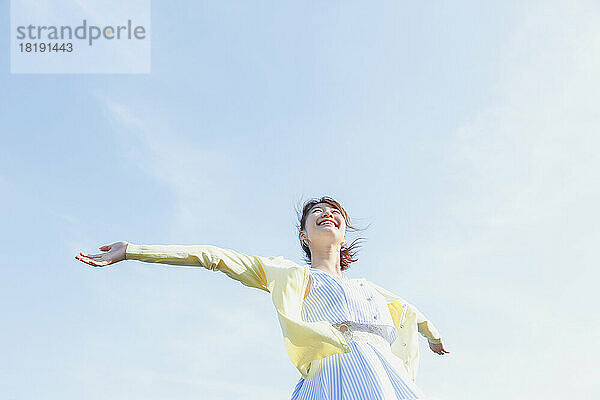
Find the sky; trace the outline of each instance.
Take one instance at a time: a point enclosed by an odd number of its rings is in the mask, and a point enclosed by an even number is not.
[[[92,268],[73,258],[80,251],[95,253],[100,246],[118,241],[140,244],[210,244],[253,255],[279,256],[303,263],[297,236],[295,206],[307,198],[328,195],[340,200],[367,240],[347,276],[371,280],[415,304],[439,328],[449,355],[432,354],[422,337],[418,386],[429,396],[445,400],[598,399],[600,392],[595,363],[600,356],[598,273],[600,146],[600,3],[593,1],[320,2],[152,1],[151,74],[10,74],[10,2],[0,2],[1,127],[0,194],[2,257],[0,391],[6,399],[265,399],[287,399],[301,376],[288,359],[272,303],[267,293],[244,286],[217,271],[126,261],[107,268]]]

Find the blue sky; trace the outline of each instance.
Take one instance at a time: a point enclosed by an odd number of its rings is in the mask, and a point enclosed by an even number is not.
[[[212,271],[128,261],[106,269],[93,269],[73,259],[79,251],[94,252],[99,246],[122,240],[140,244],[211,244],[257,255],[280,255],[302,262],[295,229],[294,205],[303,198],[328,194],[340,200],[369,238],[348,276],[365,277],[409,299],[437,325],[451,354],[441,357],[427,350],[423,339],[418,385],[430,396],[442,399],[591,399],[600,396],[595,363],[599,356],[598,271],[599,127],[600,7],[593,1],[471,2],[326,2],[152,2],[152,72],[148,75],[10,75],[8,0],[1,5],[1,96],[0,204],[3,211],[2,307],[0,391],[12,399],[288,399],[300,375],[287,358],[270,297]]]

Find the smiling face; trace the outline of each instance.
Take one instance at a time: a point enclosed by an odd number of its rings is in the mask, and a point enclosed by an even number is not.
[[[345,240],[346,234],[346,220],[338,208],[326,203],[318,203],[310,208],[306,216],[304,229],[300,233],[300,240],[307,240],[312,245],[338,245]]]

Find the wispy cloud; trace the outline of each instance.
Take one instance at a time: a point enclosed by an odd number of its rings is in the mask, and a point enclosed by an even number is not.
[[[522,14],[519,27],[499,55],[501,74],[493,90],[494,104],[479,111],[459,128],[448,150],[447,163],[457,189],[447,208],[463,228],[462,237],[435,249],[438,259],[438,274],[471,289],[455,294],[452,287],[440,286],[438,291],[478,306],[479,312],[486,310],[502,320],[471,321],[470,332],[486,332],[486,342],[493,347],[485,356],[498,366],[508,361],[513,367],[503,371],[502,381],[519,382],[485,394],[488,399],[542,397],[550,399],[591,395],[592,377],[584,371],[593,366],[587,355],[591,351],[598,355],[598,339],[576,325],[583,322],[589,328],[600,329],[600,322],[594,312],[595,283],[598,279],[596,250],[600,237],[598,202],[600,195],[600,160],[594,152],[600,147],[600,116],[597,107],[600,79],[600,16],[591,1],[542,3]],[[473,370],[469,381],[486,382],[487,369]],[[577,389],[564,384],[565,362],[571,360],[568,375]],[[524,392],[523,387],[528,385],[520,376],[531,376],[532,364],[536,372],[529,385],[537,385]],[[475,348],[472,356],[481,358],[480,349]],[[580,337],[576,344],[568,338]]]
[[[170,128],[159,113],[149,113],[155,105],[145,103],[147,114],[142,118],[137,116],[126,106],[106,96],[96,94],[118,127],[119,140],[124,156],[130,164],[165,185],[172,194],[175,202],[172,231],[192,237],[202,222],[208,223],[226,219],[227,215],[215,216],[206,212],[214,202],[226,203],[234,201],[237,193],[234,172],[236,163],[231,154],[225,149],[207,145],[201,147],[194,141],[184,138]]]

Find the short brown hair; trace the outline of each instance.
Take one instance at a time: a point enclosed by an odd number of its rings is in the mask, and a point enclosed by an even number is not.
[[[324,196],[319,198],[313,198],[305,202],[301,209],[297,210],[299,223],[297,227],[299,232],[305,229],[306,219],[309,212],[315,204],[323,203],[327,204],[339,210],[344,218],[345,220],[347,229],[354,231],[359,231],[360,229],[352,225],[348,214],[339,202],[328,196]],[[348,269],[350,264],[358,260],[356,255],[361,244],[365,239],[361,237],[354,240],[352,242],[349,246],[342,244],[340,251],[340,268],[342,271]],[[300,239],[300,244],[304,254],[304,259],[307,263],[311,264],[311,255],[309,247]]]

